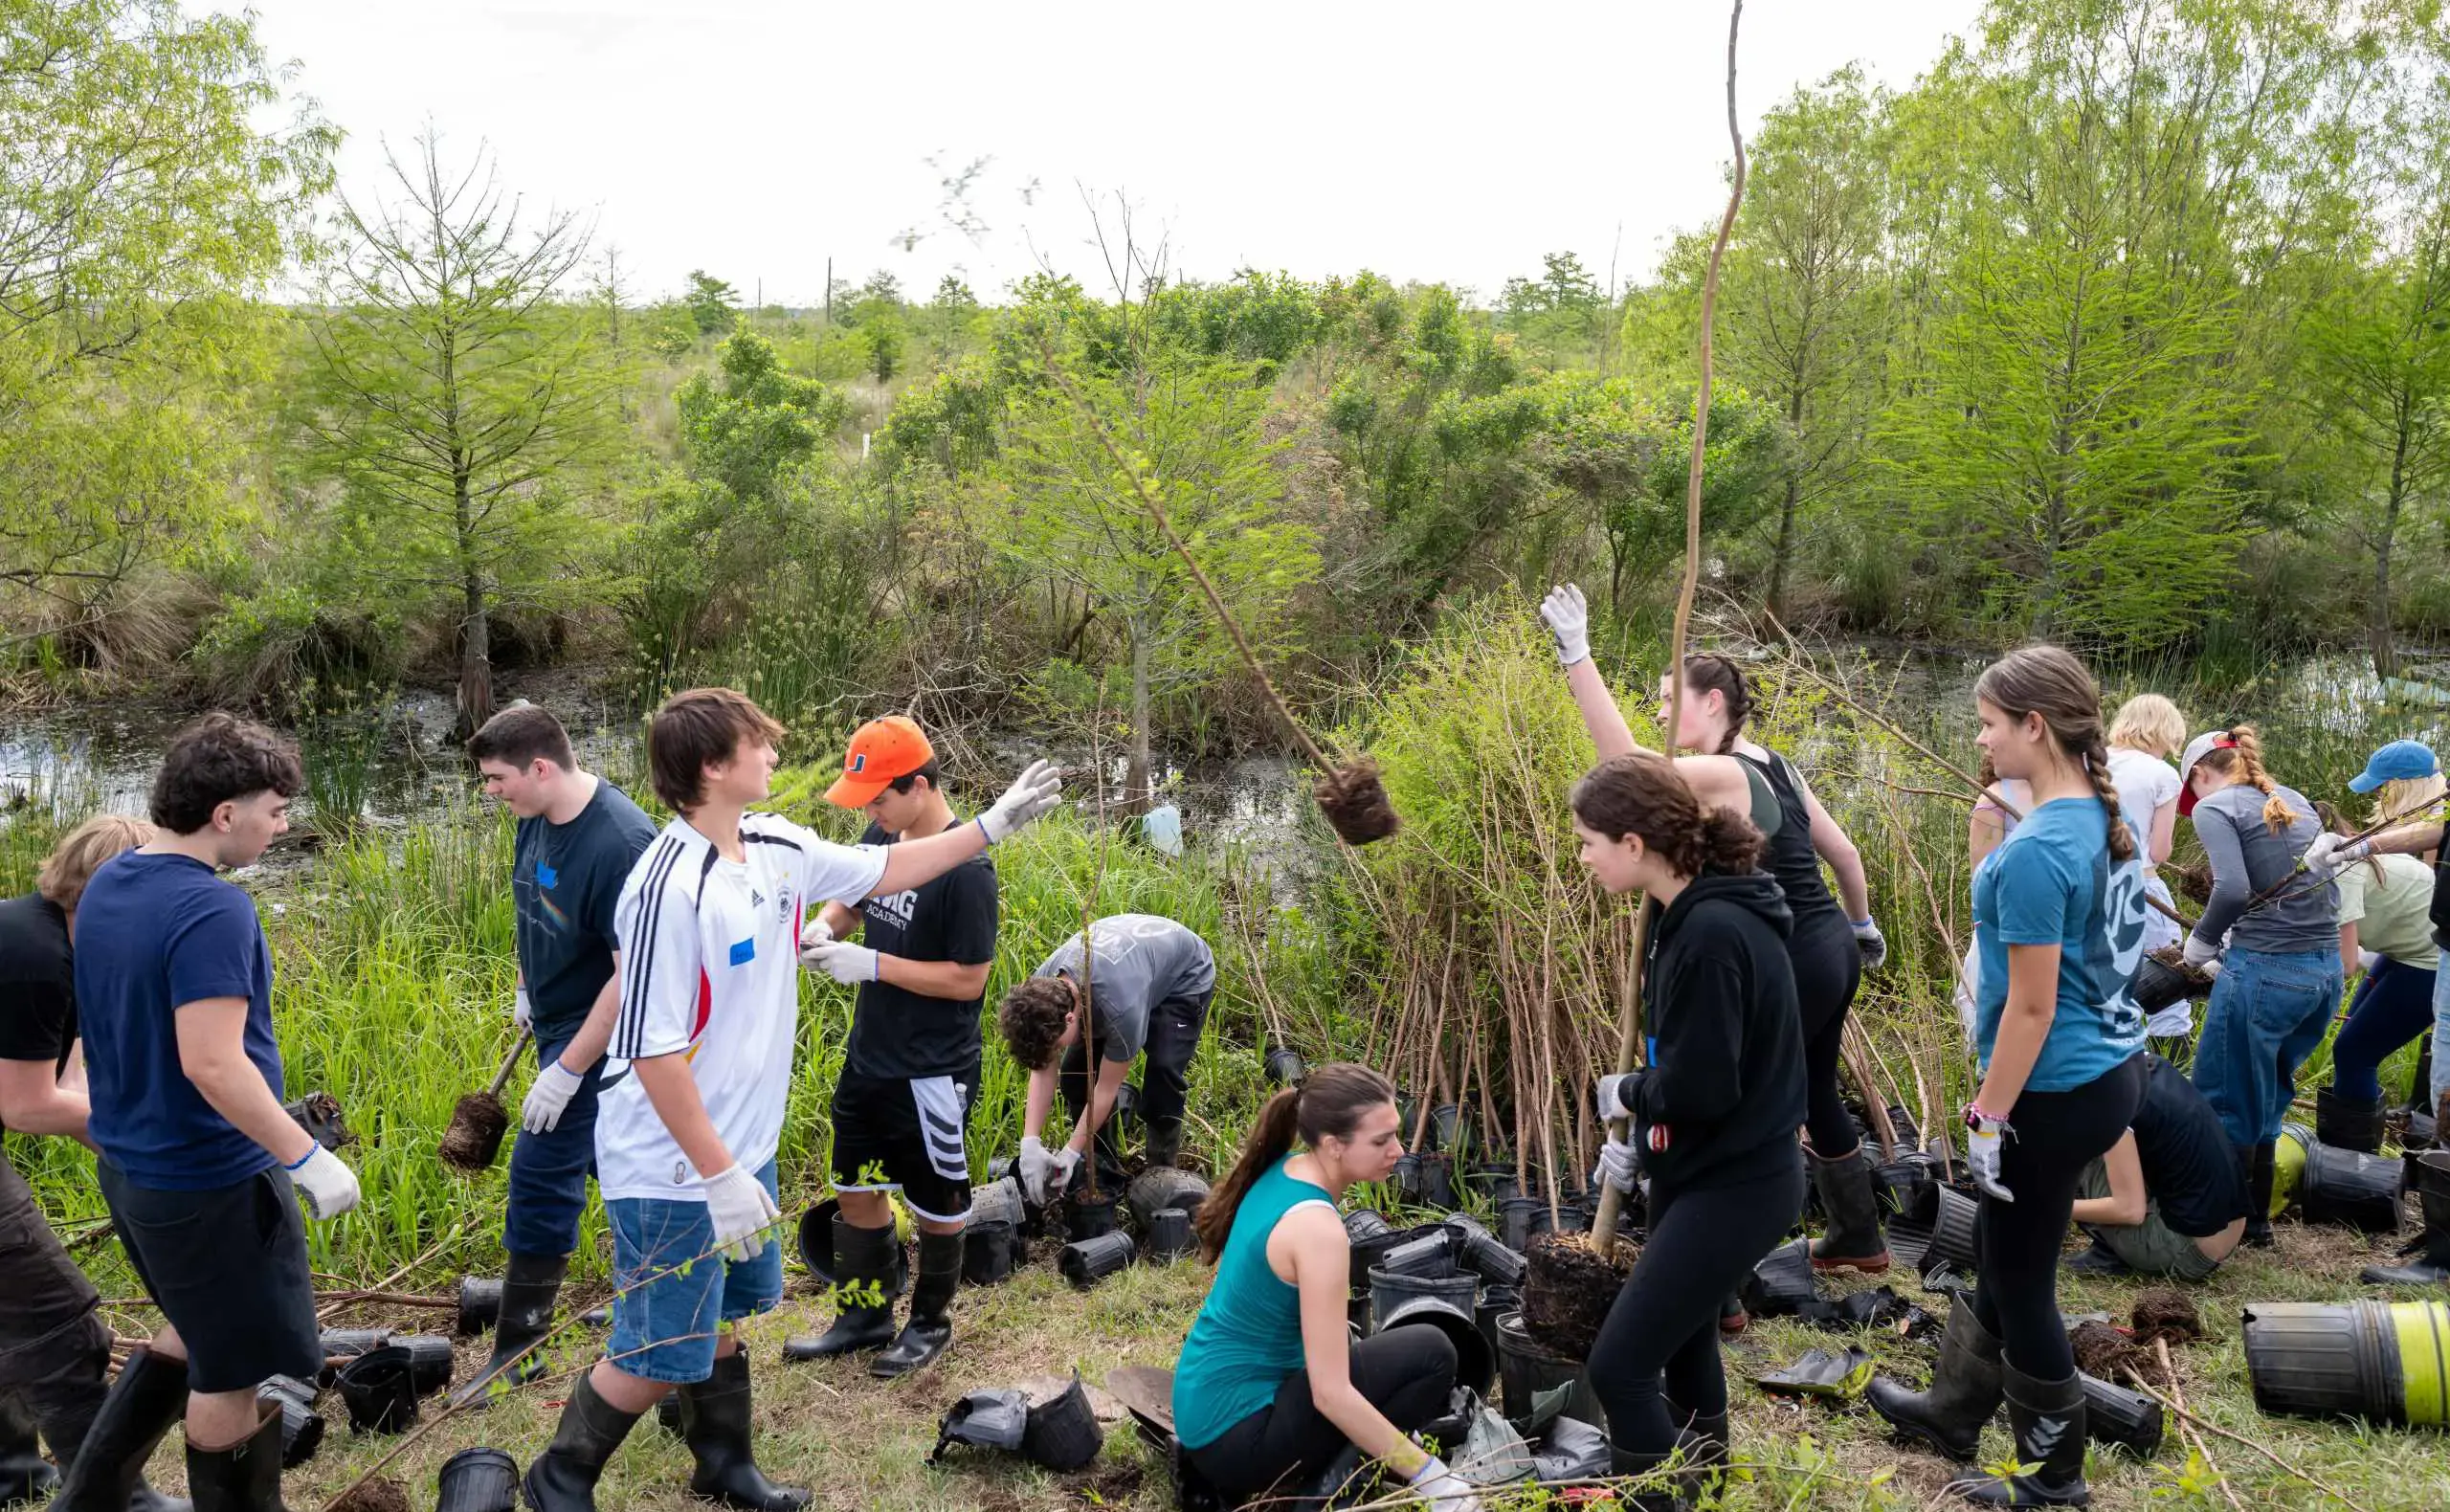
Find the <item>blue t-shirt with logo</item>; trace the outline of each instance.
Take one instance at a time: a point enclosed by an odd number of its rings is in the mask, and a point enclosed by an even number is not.
[[[2148,921],[2144,867],[2112,864],[2107,848],[2108,815],[2097,799],[2056,799],[2031,811],[1978,869],[1973,884],[1978,970],[1976,1037],[1981,1063],[1986,1073],[2008,994],[2008,945],[2060,945],[2056,1010],[2043,1046],[2025,1085],[2033,1091],[2055,1092],[2080,1087],[2122,1064],[2142,1048],[2146,1023],[2127,989],[2143,955]]]
[[[76,992],[91,1098],[90,1134],[102,1154],[139,1187],[193,1191],[235,1185],[275,1165],[274,1157],[214,1110],[185,1074],[179,1053],[174,1013],[181,1005],[220,997],[246,1000],[243,1047],[277,1099],[282,1096],[283,1073],[269,1011],[273,966],[253,900],[191,856],[130,852],[110,859],[97,871],[78,904],[75,944]]]
[[[588,804],[568,824],[555,824],[541,815],[519,820],[514,840],[514,890],[517,952],[541,1053],[553,1052],[576,1034],[614,968],[614,910],[632,867],[655,837],[658,828],[618,787],[600,779]]]

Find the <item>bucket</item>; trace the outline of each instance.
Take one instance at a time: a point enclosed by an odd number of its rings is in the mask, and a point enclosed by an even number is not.
[[[1433,1108],[1430,1113],[1424,1146],[1425,1150],[1447,1153],[1450,1157],[1460,1152],[1469,1143],[1469,1128],[1463,1110],[1459,1104],[1446,1104]]]
[[[1102,1443],[1102,1433],[1077,1370],[1066,1390],[1051,1401],[1029,1406],[1021,1445],[1022,1454],[1046,1469],[1061,1473],[1079,1469],[1097,1457]]]
[[[1015,1235],[1011,1222],[1001,1218],[973,1219],[964,1229],[963,1280],[968,1284],[977,1286],[993,1284],[1008,1279],[1015,1267]]]
[[[1372,1332],[1382,1332],[1390,1325],[1389,1320],[1394,1312],[1419,1298],[1435,1298],[1459,1310],[1468,1322],[1476,1304],[1480,1283],[1479,1277],[1467,1273],[1439,1276],[1418,1276],[1402,1274],[1382,1268],[1370,1271],[1370,1291]]]
[[[2305,1162],[2295,1195],[2306,1222],[2350,1228],[2368,1234],[2390,1234],[2397,1231],[2399,1214],[2399,1186],[2403,1171],[2403,1162],[2315,1142],[2305,1145]]]
[[[1301,1056],[1289,1047],[1277,1046],[1267,1050],[1263,1058],[1263,1072],[1269,1082],[1277,1087],[1288,1087],[1298,1084],[1307,1073]]]
[[[1380,1320],[1377,1332],[1411,1325],[1437,1326],[1456,1348],[1457,1362],[1456,1385],[1484,1395],[1496,1379],[1495,1352],[1477,1325],[1471,1299],[1466,1298],[1459,1304],[1443,1297],[1424,1295],[1408,1299]]]
[[[293,1377],[276,1375],[258,1387],[257,1401],[276,1404],[281,1412],[282,1469],[290,1469],[307,1461],[319,1449],[326,1430],[325,1420],[312,1409],[318,1390],[315,1384]]]
[[[501,1450],[480,1446],[462,1450],[446,1460],[438,1471],[436,1512],[515,1512],[518,1491],[518,1468],[511,1456]]]
[[[2164,1412],[2157,1400],[2085,1373],[2080,1379],[2087,1411],[2086,1423],[2088,1437],[2097,1443],[2123,1450],[2140,1459],[2149,1459],[2158,1450],[2165,1431]]]
[[[1066,1197],[1066,1234],[1071,1241],[1078,1242],[1113,1234],[1115,1225],[1115,1200],[1111,1195],[1102,1194],[1094,1198],[1083,1194]]]
[[[1523,1253],[1505,1247],[1475,1219],[1460,1213],[1449,1216],[1445,1225],[1455,1236],[1456,1258],[1460,1267],[1489,1282],[1505,1286],[1520,1286],[1528,1262]]]
[[[797,1250],[803,1263],[817,1279],[830,1285],[835,1283],[833,1221],[839,1212],[838,1198],[827,1198],[806,1211],[797,1224]]]
[[[1590,1385],[1583,1363],[1543,1348],[1528,1336],[1518,1311],[1498,1318],[1498,1360],[1503,1401],[1506,1413],[1515,1417],[1528,1416],[1538,1397],[1566,1385],[1573,1389],[1563,1410],[1563,1415],[1586,1422],[1605,1423],[1605,1412]]]
[[[2173,965],[2157,955],[2148,953],[2131,980],[2128,995],[2148,1016],[2185,1000],[2209,994],[2212,980],[2180,965]]]
[[[2243,1309],[2243,1335],[2247,1367],[2256,1404],[2262,1412],[2294,1415],[2363,1417],[2385,1423],[2450,1427],[2450,1304],[2439,1301],[2390,1303],[2361,1301],[2346,1304],[2255,1303]]]
[[[390,1341],[390,1345],[407,1350],[417,1395],[430,1395],[447,1389],[451,1383],[454,1362],[452,1341],[446,1337],[397,1333]]]
[[[1077,1288],[1086,1290],[1130,1264],[1135,1256],[1136,1248],[1130,1236],[1125,1234],[1109,1232],[1065,1245],[1058,1258],[1058,1268],[1064,1279]]]
[[[1180,1209],[1166,1209],[1152,1214],[1146,1232],[1147,1258],[1153,1263],[1164,1265],[1173,1263],[1195,1253],[1197,1247],[1190,1213]]]
[[[417,1422],[418,1412],[416,1384],[409,1350],[392,1344],[355,1358],[340,1370],[335,1383],[347,1410],[353,1431],[390,1434],[404,1433]]]
[[[1873,1173],[1874,1190],[1884,1216],[1924,1217],[1924,1211],[1936,1202],[1934,1194],[1940,1183],[1937,1164],[1920,1153],[1911,1153],[1875,1167]]]
[[[1979,1208],[1976,1201],[1948,1186],[1935,1188],[1936,1205],[1930,1239],[1923,1256],[1922,1269],[1926,1274],[1942,1265],[1965,1273],[1971,1274],[1976,1263],[1975,1225]]]

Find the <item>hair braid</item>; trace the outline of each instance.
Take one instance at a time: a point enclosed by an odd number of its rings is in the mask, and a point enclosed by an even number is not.
[[[2238,776],[2264,795],[2266,800],[2261,811],[2268,831],[2275,834],[2283,834],[2293,823],[2296,815],[2284,798],[2277,792],[2274,781],[2263,767],[2258,732],[2252,724],[2240,724],[2229,731],[2237,752]]]
[[[2107,847],[2113,861],[2124,862],[2133,859],[2137,853],[2134,837],[2125,820],[2114,783],[2111,778],[2106,746],[2097,732],[2082,753],[2083,767],[2097,797],[2108,816]]]

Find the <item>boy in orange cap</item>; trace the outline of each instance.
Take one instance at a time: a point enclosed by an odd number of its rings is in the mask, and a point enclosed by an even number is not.
[[[983,854],[915,889],[869,897],[855,910],[831,902],[802,935],[802,962],[858,991],[844,1066],[832,1099],[833,1180],[840,1198],[833,1234],[837,1285],[875,1283],[874,1304],[851,1301],[824,1335],[787,1341],[786,1356],[803,1360],[879,1348],[870,1371],[888,1380],[932,1362],[950,1343],[949,1304],[959,1280],[970,1195],[965,1132],[967,1109],[980,1079],[982,1003],[998,927],[997,881],[991,861]],[[880,846],[939,834],[957,825],[931,745],[914,721],[892,715],[857,730],[829,802],[867,812],[872,822],[860,843]],[[887,1192],[899,1190],[918,1222],[919,1254],[908,1322],[896,1336],[893,1323],[896,1245]]]

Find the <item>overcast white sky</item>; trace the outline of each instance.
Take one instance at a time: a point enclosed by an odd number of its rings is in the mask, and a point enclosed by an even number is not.
[[[1080,191],[1126,192],[1166,235],[1177,272],[1214,279],[1247,264],[1316,278],[1362,269],[1494,293],[1507,275],[1537,272],[1542,252],[1573,249],[1604,282],[1615,243],[1622,278],[1648,271],[1667,235],[1716,213],[1726,154],[1721,100],[1726,14],[1720,4],[1530,1],[1470,7],[1314,1],[815,4],[650,0],[253,0],[268,52],[346,133],[342,187],[357,196],[382,188],[382,141],[405,149],[430,117],[452,154],[491,146],[505,183],[530,202],[590,211],[644,299],[671,293],[699,266],[773,302],[818,302],[828,256],[844,278],[885,267],[920,297],[955,268],[987,299],[1043,257],[1102,293]],[[1853,59],[1891,85],[1907,85],[1979,11],[1978,0],[1750,0],[1744,16],[1738,100],[1748,131],[1764,107]],[[978,244],[942,225],[935,156],[949,168],[991,156],[971,205],[988,229]],[[898,232],[932,233],[906,252]]]

